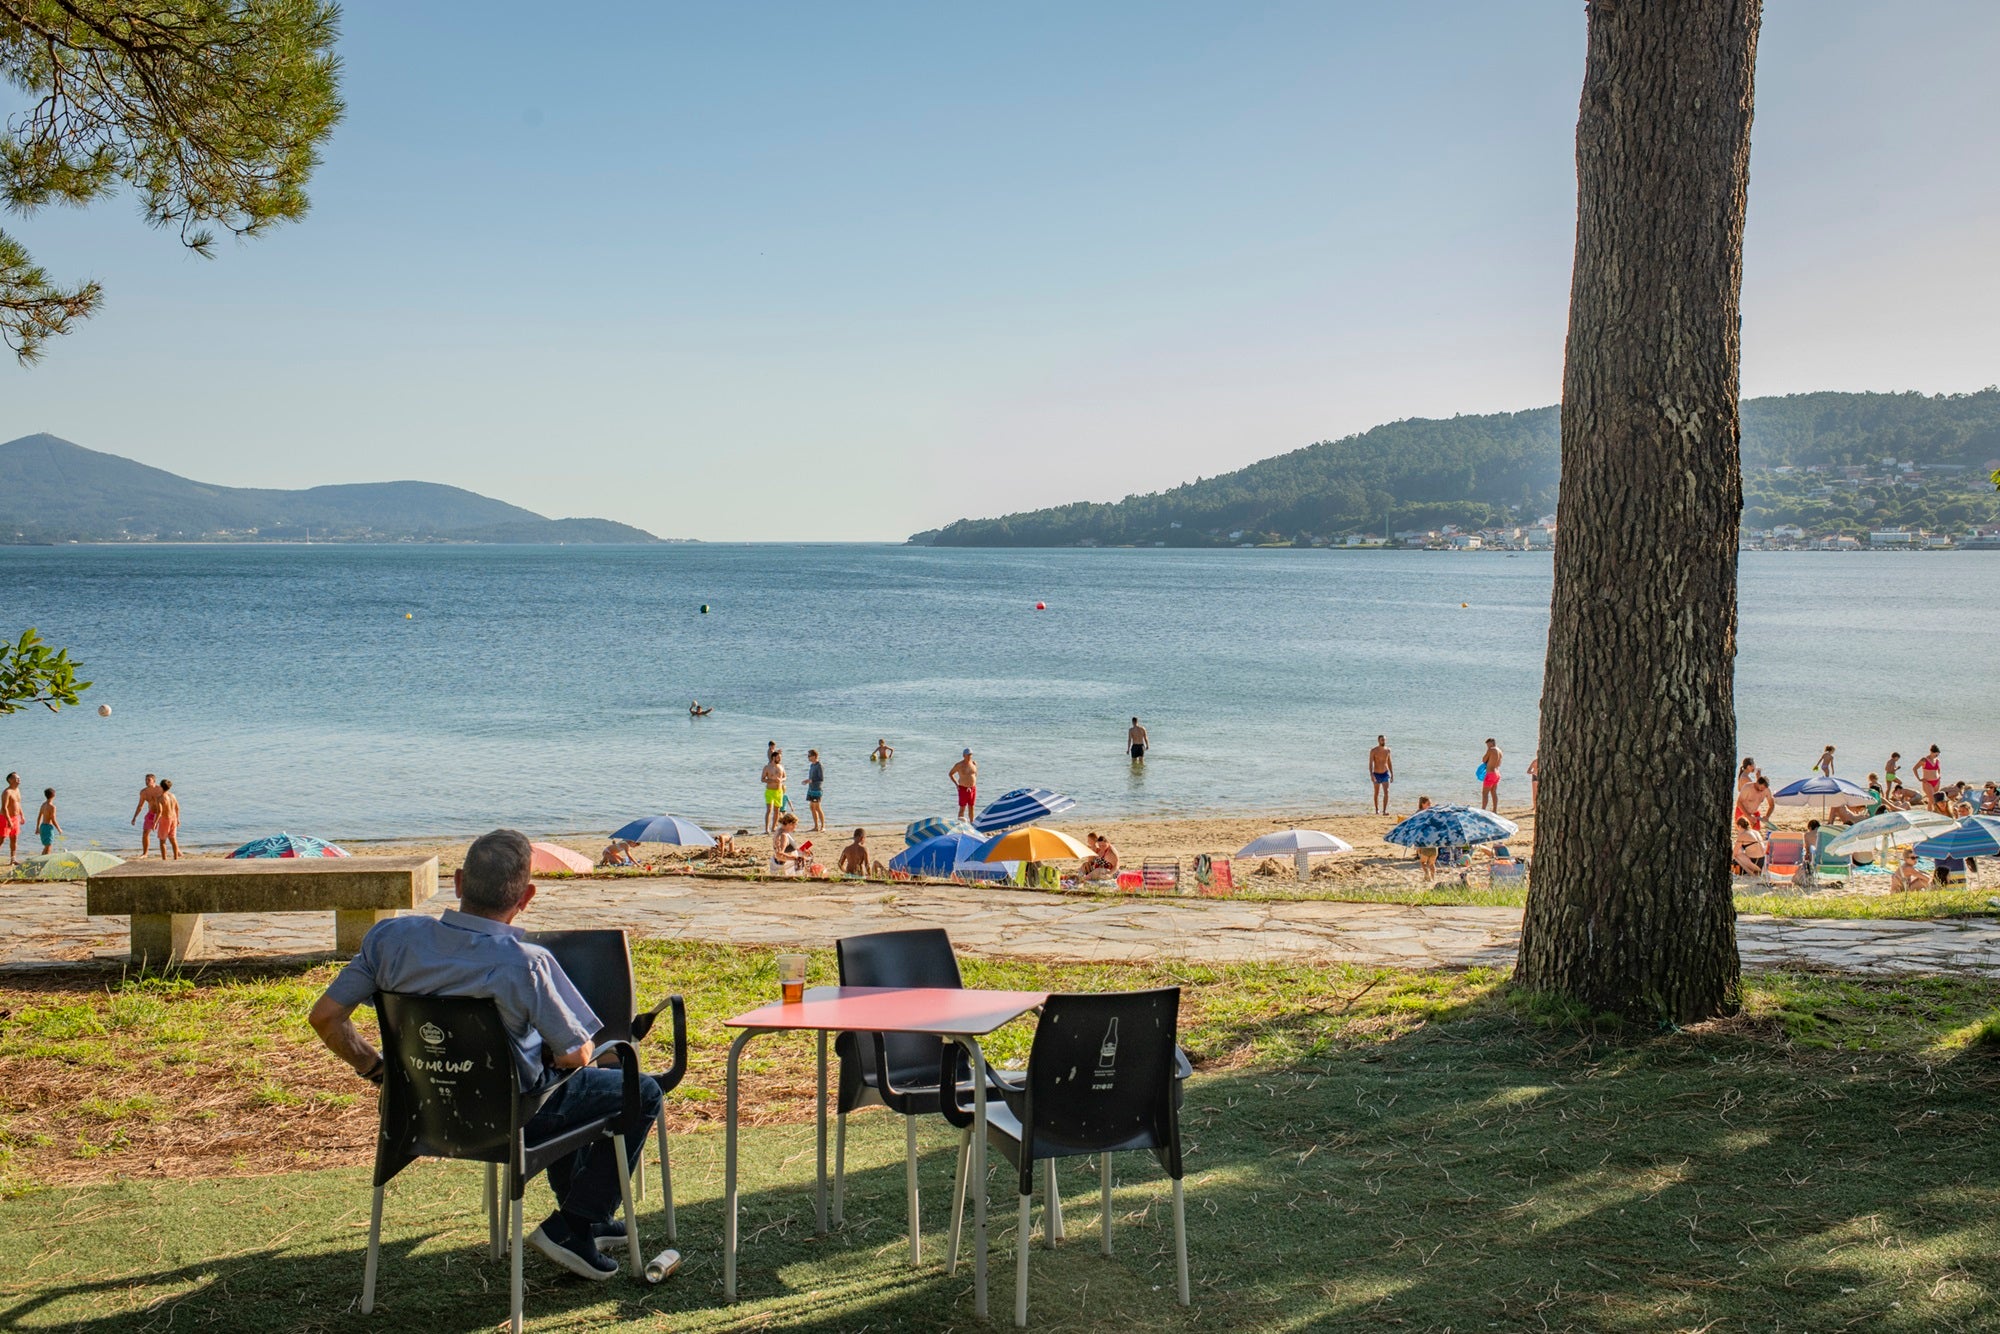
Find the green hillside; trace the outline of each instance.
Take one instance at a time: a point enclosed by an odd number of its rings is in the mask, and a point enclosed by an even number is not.
[[[553,519],[453,486],[411,481],[321,486],[297,491],[224,487],[197,482],[118,456],[90,450],[46,433],[0,443],[0,542],[132,540],[284,540],[311,537],[315,540],[442,540],[530,543],[584,542],[613,543],[657,541],[644,530],[602,519]]]
[[[1454,525],[1476,529],[1554,513],[1559,475],[1559,409],[1547,407],[1515,413],[1404,420],[1337,441],[1322,442],[1218,476],[1112,503],[1086,502],[989,519],[964,519],[911,540],[941,545],[985,546],[1142,545],[1209,546],[1248,541],[1293,541]],[[1905,522],[1904,511],[1952,514],[1951,522],[2000,521],[2000,503],[1974,483],[2000,461],[2000,388],[1959,395],[1817,393],[1748,400],[1742,405],[1747,524],[1812,521],[1831,531],[1874,521]],[[1923,484],[1878,488],[1796,471],[1878,465],[1886,457],[1923,466]],[[1838,482],[1840,496],[1809,495]]]

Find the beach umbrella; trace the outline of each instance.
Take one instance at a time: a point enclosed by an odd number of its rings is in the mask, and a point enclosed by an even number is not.
[[[1030,825],[1004,833],[984,844],[978,855],[979,860],[990,862],[1010,861],[1078,860],[1095,854],[1093,850],[1060,831]]]
[[[13,871],[12,878],[27,880],[80,880],[122,863],[123,859],[108,853],[87,849],[70,850],[26,858]]]
[[[1958,821],[1950,828],[1939,832],[1914,846],[1918,855],[1934,859],[1947,858],[1957,859],[2000,856],[2000,817],[1974,815]]]
[[[907,848],[889,861],[889,869],[916,875],[947,877],[955,875],[973,875],[982,878],[1011,877],[1015,866],[1005,863],[987,863],[980,855],[991,840],[977,835],[954,832],[940,835]]]
[[[1353,851],[1352,846],[1338,837],[1316,830],[1289,829],[1262,836],[1245,845],[1235,856],[1240,858],[1286,855],[1292,856],[1298,877],[1303,880],[1309,875],[1309,858],[1313,855],[1325,855]]]
[[[562,846],[545,842],[532,842],[531,847],[530,874],[558,872],[587,873],[595,868],[589,857]]]
[[[1425,809],[1402,821],[1383,835],[1383,841],[1394,845],[1417,847],[1461,847],[1504,839],[1519,833],[1519,825],[1494,813],[1459,805],[1444,805]]]
[[[1818,774],[1789,784],[1772,795],[1777,805],[1796,806],[1820,805],[1823,812],[1832,804],[1866,804],[1869,798],[1868,792],[1849,780],[1832,776]]]
[[[249,841],[226,855],[230,858],[245,859],[274,858],[322,858],[345,857],[350,855],[338,846],[310,836],[292,836],[288,832]]]
[[[990,804],[973,822],[976,830],[992,833],[1031,823],[1039,819],[1074,808],[1075,800],[1050,789],[1030,787],[1007,792]]]
[[[962,819],[933,816],[918,820],[907,826],[905,831],[906,845],[912,847],[947,834],[961,833],[970,835],[977,832],[971,823]]]
[[[1850,855],[1871,845],[1886,847],[1918,842],[1956,824],[1952,818],[1921,810],[1899,811],[1890,810],[1865,819],[1849,827],[1828,844],[1827,853],[1834,856]]]
[[[634,842],[646,842],[701,847],[715,847],[715,840],[705,831],[691,822],[671,815],[660,815],[634,820],[614,831],[609,837]]]

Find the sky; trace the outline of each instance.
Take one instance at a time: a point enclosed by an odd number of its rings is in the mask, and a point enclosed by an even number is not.
[[[29,370],[0,364],[0,440],[41,430],[216,484],[275,487],[412,478],[457,484],[552,515],[598,515],[701,540],[893,540],[955,519],[1158,489],[1398,418],[1527,409],[1558,399],[1574,218],[1573,134],[1586,31],[1583,4],[1520,0],[1377,3],[667,4],[592,8],[588,22],[538,5],[484,0],[475,25],[462,7],[349,0],[340,44],[348,115],[326,148],[306,220],[200,260],[143,223],[131,198],[0,220],[58,280],[99,279],[105,306]],[[1744,295],[1744,392],[1976,389],[2000,380],[2000,4],[1938,0],[1915,11],[1865,0],[1767,0],[1758,73]]]

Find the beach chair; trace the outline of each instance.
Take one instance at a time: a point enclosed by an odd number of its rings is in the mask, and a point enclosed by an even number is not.
[[[1818,833],[1815,855],[1815,870],[1818,877],[1838,876],[1846,879],[1852,876],[1854,868],[1853,857],[1846,855],[1829,854],[1828,847],[1841,832],[1822,828]]]
[[[1179,892],[1181,870],[1178,860],[1162,860],[1148,859],[1142,861],[1141,870],[1142,887],[1149,892]]]
[[[1805,855],[1803,835],[1772,835],[1767,841],[1767,857],[1763,875],[1764,884],[1774,884],[1780,882],[1791,883]]]
[[[1212,897],[1227,896],[1233,892],[1233,876],[1230,860],[1225,857],[1216,857],[1203,853],[1196,856],[1193,863],[1192,872],[1199,895]]]

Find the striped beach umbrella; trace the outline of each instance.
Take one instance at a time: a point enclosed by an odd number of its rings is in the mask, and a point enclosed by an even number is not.
[[[961,834],[972,835],[978,832],[971,823],[961,819],[933,816],[918,820],[907,826],[905,831],[906,845],[913,848],[918,845],[949,834]]]
[[[1935,859],[1955,859],[2000,856],[2000,817],[1974,815],[1960,820],[1953,827],[1939,832],[1914,846],[1918,855]]]
[[[261,858],[320,858],[345,857],[350,855],[342,848],[317,838],[281,833],[277,835],[252,840],[226,855],[230,858],[246,859]]]
[[[945,877],[956,875],[975,875],[982,878],[1011,874],[1012,867],[1000,863],[1000,869],[983,861],[979,856],[990,840],[977,834],[954,832],[941,835],[907,848],[889,861],[891,871],[904,871],[914,875]]]
[[[1071,809],[1076,805],[1074,799],[1046,788],[1030,787],[1007,792],[990,804],[973,822],[976,830],[989,833],[997,832],[1032,823],[1047,816]]]
[[[699,847],[715,847],[715,841],[708,833],[692,822],[670,815],[660,815],[633,820],[612,833],[611,838],[643,843],[647,842]]]
[[[1459,805],[1445,805],[1425,809],[1399,823],[1383,835],[1383,840],[1393,845],[1416,847],[1461,847],[1501,840],[1518,834],[1519,826],[1513,822],[1490,812]]]

